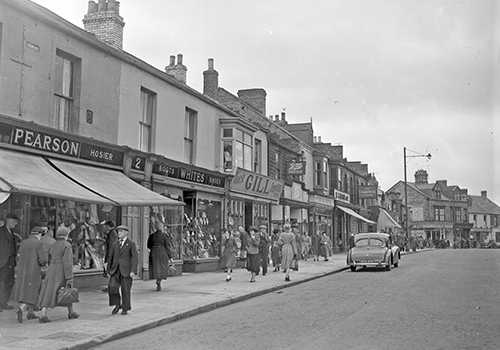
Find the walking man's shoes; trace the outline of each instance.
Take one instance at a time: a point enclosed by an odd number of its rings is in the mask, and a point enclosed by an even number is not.
[[[19,307],[16,311],[16,313],[17,319],[19,323],[23,323],[23,313],[21,309]]]
[[[121,308],[121,307],[120,305],[116,305],[112,311],[111,313],[113,314],[117,314],[118,312]]]
[[[121,313],[121,315],[127,315],[128,314],[127,310],[123,310]]]
[[[14,306],[6,304],[4,305],[3,306],[2,304],[1,309],[6,310],[11,310],[15,307]]]

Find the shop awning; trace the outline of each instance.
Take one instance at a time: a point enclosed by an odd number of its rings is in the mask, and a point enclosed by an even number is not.
[[[337,208],[341,209],[341,210],[350,215],[366,222],[370,224],[377,224],[373,221],[369,220],[366,218],[353,211],[352,209],[340,206],[337,206]]]
[[[121,172],[107,169],[63,161],[50,158],[50,162],[58,169],[74,181],[96,193],[117,203],[122,206],[177,206],[184,205],[184,203],[162,196],[142,186],[129,178]]]
[[[84,188],[75,183],[60,173],[55,169],[45,160],[40,156],[17,152],[4,149],[0,149],[0,192],[9,193],[22,193],[34,195],[51,197],[70,200],[88,202],[99,204],[115,205],[117,204]]]
[[[378,229],[385,228],[402,228],[384,209],[380,209],[377,224]]]

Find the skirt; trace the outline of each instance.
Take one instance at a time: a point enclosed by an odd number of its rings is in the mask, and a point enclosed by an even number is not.
[[[247,270],[253,272],[257,273],[260,271],[259,260],[259,254],[248,254],[247,257],[247,262],[246,266]]]

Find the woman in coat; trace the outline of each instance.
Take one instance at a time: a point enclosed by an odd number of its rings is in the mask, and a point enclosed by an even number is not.
[[[295,235],[291,230],[290,224],[283,225],[284,232],[281,232],[279,242],[281,246],[281,250],[282,266],[283,270],[286,274],[285,281],[290,281],[290,269],[292,262],[297,256],[297,252],[296,239]]]
[[[274,268],[273,272],[279,271],[280,269],[281,257],[281,248],[278,242],[279,242],[280,233],[280,229],[276,228],[275,228],[271,237],[271,257],[273,264]]]
[[[247,270],[251,272],[251,283],[255,282],[255,277],[257,273],[259,273],[260,268],[259,249],[260,236],[259,236],[257,227],[251,226],[249,229],[250,233],[246,239],[247,257],[247,267],[246,265]]]
[[[73,282],[73,258],[72,247],[67,241],[69,233],[69,229],[65,227],[59,227],[56,232],[56,241],[50,248],[48,254],[48,261],[49,265],[45,279],[43,281],[42,286],[38,300],[38,306],[42,308],[42,316],[39,320],[40,323],[52,322],[47,316],[47,311],[49,307],[53,309],[56,305],[57,292],[61,287],[68,286],[72,286]],[[75,312],[72,304],[67,305],[69,319],[77,319],[80,315]]]
[[[44,245],[41,239],[43,229],[40,227],[35,227],[31,230],[31,234],[27,239],[22,241],[19,248],[19,259],[17,265],[17,272],[15,296],[15,300],[20,304],[16,312],[18,322],[23,323],[23,313],[28,309],[27,319],[35,319],[39,318],[34,313],[33,306],[37,304],[40,287],[42,282],[41,267],[46,265],[46,255],[44,249]]]
[[[224,228],[221,244],[222,248],[222,261],[227,271],[227,275],[226,280],[228,282],[232,280],[232,272],[236,267],[236,254],[238,250],[238,246],[235,238],[232,232],[231,232]]]
[[[329,245],[328,241],[329,239],[326,233],[327,232],[323,232],[321,236],[321,255],[323,256],[324,260],[324,261],[328,261],[329,252],[328,243]]]
[[[164,226],[162,222],[158,221],[156,223],[156,232],[152,233],[148,238],[147,247],[150,251],[149,258],[149,275],[150,279],[156,279],[157,291],[161,291],[161,281],[167,278],[169,263],[172,258],[172,254],[170,248],[170,239],[164,232]]]

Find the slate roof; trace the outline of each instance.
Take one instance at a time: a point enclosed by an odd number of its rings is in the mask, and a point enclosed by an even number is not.
[[[500,207],[488,198],[483,196],[481,196],[469,195],[469,196],[472,200],[472,205],[469,209],[469,213],[488,214],[500,215]]]

